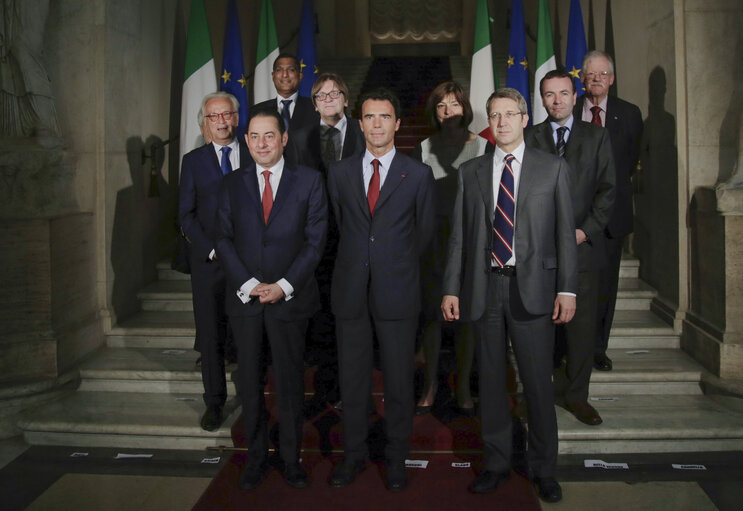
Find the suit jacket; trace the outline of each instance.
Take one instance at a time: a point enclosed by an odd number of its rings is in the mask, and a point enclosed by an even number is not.
[[[633,231],[633,208],[631,179],[638,162],[643,123],[639,108],[633,104],[610,95],[607,99],[606,119],[605,127],[609,132],[615,162],[616,180],[616,197],[614,209],[606,228],[612,238],[620,238]],[[580,120],[585,99],[583,95],[577,102],[573,114]]]
[[[294,144],[298,151],[300,164],[320,170],[327,177],[327,170],[322,160],[321,151],[321,132],[319,120],[316,124],[304,127],[294,133]],[[365,148],[365,140],[358,120],[347,116],[347,128],[342,150],[341,159],[347,158],[364,152]]]
[[[228,315],[257,315],[264,311],[282,320],[296,320],[310,317],[319,307],[319,292],[314,273],[323,252],[326,237],[328,212],[322,176],[317,170],[289,165],[286,161],[268,223],[264,220],[255,164],[250,165],[225,177],[219,191],[219,206],[217,212],[217,253],[227,279],[227,300],[226,307]],[[268,308],[256,300],[245,305],[236,295],[237,290],[252,277],[261,282],[274,283],[284,277],[294,288],[293,299],[280,301]]]
[[[577,262],[575,236],[567,164],[561,159],[527,146],[525,150],[521,169],[516,208],[514,242],[516,257],[516,278],[521,299],[527,311],[536,315],[551,313],[557,292],[577,292]],[[486,154],[463,163],[458,171],[458,189],[452,216],[452,227],[443,282],[443,294],[459,297],[461,321],[477,321],[485,313],[488,279],[491,264],[492,230],[493,213],[495,208],[493,193],[493,154]]]
[[[608,131],[574,117],[573,126],[566,145],[565,158],[569,165],[570,185],[575,226],[586,233],[589,241],[578,246],[579,271],[586,271],[596,267],[598,253],[603,257],[603,232],[610,218],[615,198],[615,169]],[[527,145],[556,155],[557,151],[550,124],[548,120],[530,128],[525,132],[525,141]]]
[[[340,235],[331,288],[331,303],[334,314],[340,319],[358,318],[369,311],[382,320],[392,320],[418,317],[421,305],[420,274],[420,258],[428,248],[435,230],[434,181],[431,168],[405,155],[398,150],[392,161],[372,217],[369,211],[363,180],[362,165],[363,153],[330,165],[328,180],[328,191],[333,207]]]
[[[223,177],[219,161],[212,144],[207,144],[185,154],[182,162],[179,189],[179,220],[182,231],[190,242],[190,252],[192,259],[196,264],[207,263],[210,252],[215,248],[214,223],[216,215],[218,189]],[[243,141],[239,140],[240,154],[240,167],[253,163],[248,149]]]

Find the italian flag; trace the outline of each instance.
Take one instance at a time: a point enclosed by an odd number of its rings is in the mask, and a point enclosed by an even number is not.
[[[203,0],[192,0],[186,44],[184,80],[182,91],[181,119],[180,128],[180,157],[204,143],[197,117],[201,102],[205,94],[217,91],[217,84],[214,60],[210,41]]]
[[[540,80],[550,71],[556,69],[556,62],[553,47],[553,40],[549,10],[548,0],[539,0],[536,64],[532,112],[532,124],[535,125],[544,121],[547,117],[547,113],[542,103],[540,91]]]
[[[476,133],[492,142],[492,138],[487,121],[486,102],[490,95],[494,92],[496,85],[496,80],[492,57],[492,50],[488,25],[489,19],[487,7],[487,0],[478,0],[475,23],[473,52],[470,83],[470,101],[473,111],[473,119],[469,127],[472,132]]]
[[[279,48],[271,0],[263,0],[260,14],[256,58],[256,65],[254,73],[254,103],[258,103],[276,97],[276,91],[271,76],[273,63],[279,54]]]

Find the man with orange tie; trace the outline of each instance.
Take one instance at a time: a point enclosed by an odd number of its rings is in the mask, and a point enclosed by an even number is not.
[[[605,127],[608,131],[615,163],[616,183],[616,194],[614,208],[603,234],[605,239],[606,267],[600,272],[597,329],[594,357],[594,368],[607,372],[612,369],[612,361],[606,354],[609,336],[613,320],[618,287],[619,271],[624,237],[633,231],[633,207],[631,178],[638,163],[640,138],[642,134],[643,121],[638,107],[615,96],[609,96],[609,90],[615,79],[613,59],[607,53],[595,50],[586,54],[583,61],[582,79],[585,86],[585,93],[576,103],[574,115],[584,121]]]
[[[286,163],[282,154],[288,138],[282,119],[276,111],[267,110],[254,113],[245,137],[251,155],[256,162],[226,176],[220,188],[216,224],[217,254],[225,272],[227,284],[226,308],[234,335],[238,356],[238,392],[242,401],[242,414],[248,447],[248,459],[238,483],[244,491],[257,487],[266,472],[269,443],[267,424],[268,419],[263,396],[263,368],[261,353],[264,330],[270,345],[277,391],[280,428],[279,438],[280,470],[286,482],[296,488],[307,487],[308,475],[299,463],[303,420],[303,362],[305,334],[308,320],[319,307],[319,292],[314,273],[324,250],[328,215],[322,176],[317,170]]]
[[[341,396],[343,408],[344,459],[331,474],[329,484],[334,487],[348,486],[364,468],[367,460],[368,408],[373,366],[373,331],[378,339],[383,371],[387,443],[386,487],[391,491],[402,491],[406,485],[405,466],[413,420],[414,404],[414,345],[421,303],[420,280],[420,257],[426,250],[434,232],[435,213],[433,201],[434,181],[431,168],[397,151],[394,145],[394,135],[400,125],[400,110],[398,98],[389,90],[382,88],[361,95],[361,128],[366,140],[365,152],[329,165],[328,190],[339,232],[339,242],[331,289],[331,305],[336,318]]]

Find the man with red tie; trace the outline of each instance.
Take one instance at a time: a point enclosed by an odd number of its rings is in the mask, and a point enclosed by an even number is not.
[[[305,334],[308,320],[319,307],[319,292],[314,273],[323,252],[327,229],[327,209],[322,176],[317,170],[286,163],[282,154],[288,138],[282,119],[275,110],[255,112],[248,126],[246,141],[255,163],[235,171],[224,179],[220,189],[216,225],[217,253],[225,272],[227,284],[226,308],[234,335],[238,356],[238,385],[245,431],[249,449],[247,462],[239,480],[240,488],[247,490],[257,487],[267,470],[268,443],[267,414],[263,397],[263,367],[261,353],[264,330],[270,344],[278,401],[280,428],[279,440],[280,470],[287,483],[296,488],[307,487],[308,476],[299,463],[303,420],[303,362]]]
[[[385,451],[387,461],[386,486],[390,491],[400,491],[406,487],[405,466],[413,420],[414,404],[414,344],[421,304],[419,259],[426,250],[434,232],[435,213],[433,201],[434,180],[431,168],[395,150],[394,135],[400,125],[400,102],[391,91],[382,88],[363,94],[359,101],[362,106],[361,128],[366,140],[365,152],[329,165],[328,190],[339,232],[339,242],[331,289],[332,310],[336,317],[341,397],[343,405],[344,460],[331,474],[329,482],[332,487],[348,486],[365,467],[367,458],[368,408],[373,366],[373,331],[379,340],[383,373],[387,440]]]
[[[624,237],[633,231],[633,209],[631,177],[638,163],[640,138],[642,134],[643,121],[638,107],[615,96],[609,96],[609,90],[615,79],[613,59],[607,53],[595,50],[586,54],[583,61],[582,79],[585,86],[585,93],[576,103],[574,114],[583,120],[604,127],[608,130],[615,162],[616,182],[616,195],[614,208],[603,234],[605,239],[606,267],[600,272],[597,329],[594,357],[594,368],[607,372],[612,369],[612,361],[606,354],[613,319],[618,287],[619,271]]]

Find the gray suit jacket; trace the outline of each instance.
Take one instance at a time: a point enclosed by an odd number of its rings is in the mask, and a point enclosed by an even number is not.
[[[578,247],[579,271],[587,271],[596,267],[597,257],[603,257],[603,232],[610,219],[614,206],[616,190],[615,183],[615,166],[608,131],[602,128],[575,118],[565,151],[565,158],[570,168],[570,180],[572,203],[576,228],[583,230],[589,238],[589,244],[585,243]],[[557,153],[549,120],[527,130],[525,134],[525,141],[527,145],[553,154]]]
[[[546,314],[552,311],[557,291],[577,293],[577,265],[575,235],[567,165],[562,159],[526,146],[521,170],[516,209],[514,242],[516,254],[516,277],[521,299],[527,311],[533,314]],[[460,317],[462,321],[476,321],[484,314],[492,243],[492,223],[494,207],[493,188],[493,154],[487,154],[464,163],[459,169],[457,197],[455,203],[443,287],[443,294],[458,296],[460,300]]]

